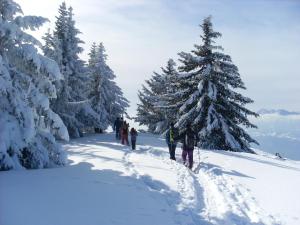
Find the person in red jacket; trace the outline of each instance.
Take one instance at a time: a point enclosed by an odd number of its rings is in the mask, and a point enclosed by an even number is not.
[[[128,138],[129,129],[128,131],[129,127],[129,124],[126,123],[126,121],[124,121],[121,129],[121,143],[124,144],[125,144],[126,141],[126,145],[129,145]]]

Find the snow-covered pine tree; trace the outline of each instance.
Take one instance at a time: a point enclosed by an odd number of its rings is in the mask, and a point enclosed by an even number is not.
[[[67,43],[69,51],[68,52],[68,67],[70,71],[69,81],[68,83],[71,88],[70,95],[73,101],[68,103],[77,110],[76,115],[77,120],[83,125],[83,129],[86,130],[92,128],[101,123],[100,118],[97,112],[93,109],[91,100],[87,97],[90,89],[90,81],[88,78],[88,70],[85,65],[84,61],[80,59],[78,55],[84,50],[79,44],[85,43],[77,37],[81,33],[75,26],[75,22],[73,18],[73,11],[72,7],[68,7],[67,28]]]
[[[84,126],[75,118],[77,110],[78,109],[74,110],[69,104],[69,102],[74,102],[70,94],[69,78],[70,72],[68,65],[68,53],[67,34],[68,14],[67,7],[64,1],[59,7],[59,16],[56,16],[55,29],[52,35],[49,32],[44,36],[45,44],[43,47],[44,54],[49,57],[56,61],[59,66],[63,76],[63,80],[56,82],[58,96],[55,100],[51,101],[51,108],[58,114],[59,114],[67,128],[69,133],[71,137],[78,137],[80,132],[79,129]]]
[[[161,74],[154,72],[154,73],[150,80],[146,80],[146,83],[149,88],[143,86],[141,92],[140,90],[138,96],[140,100],[140,104],[138,104],[136,121],[140,123],[140,125],[146,125],[151,133],[157,133],[161,134],[167,129],[170,122],[175,122],[178,108],[177,104],[177,99],[175,100],[176,89],[178,77],[178,73],[176,69],[176,65],[174,61],[170,59],[167,64],[166,68],[161,68],[162,72]]]
[[[81,129],[93,126],[94,123],[99,122],[99,117],[96,112],[92,109],[91,104],[86,93],[89,88],[88,85],[88,79],[87,72],[84,66],[84,62],[78,56],[83,50],[79,45],[84,42],[77,37],[80,32],[75,26],[75,22],[73,18],[73,10],[70,6],[68,9],[64,1],[59,8],[59,15],[56,19],[53,35],[49,32],[44,36],[45,44],[43,48],[44,54],[57,62],[63,75],[63,80],[55,83],[58,91],[58,98],[51,102],[51,107],[63,120],[68,129],[69,133],[71,137],[79,137],[81,134]]]
[[[159,107],[155,107],[155,101],[157,101],[157,97],[151,90],[151,88],[148,88],[143,85],[141,90],[138,93],[138,97],[140,101],[141,102],[137,104],[137,116],[134,120],[140,124],[140,125],[144,125],[148,127],[148,131],[152,133],[160,133],[159,124],[165,120],[165,118]]]
[[[98,114],[100,122],[94,124],[94,129],[97,130],[105,130],[108,126],[110,122],[109,119],[109,114],[105,106],[105,100],[103,94],[104,89],[103,88],[103,82],[101,72],[101,68],[99,67],[102,63],[102,59],[100,58],[98,52],[99,54],[98,48],[95,42],[94,42],[91,47],[90,53],[89,54],[88,67],[90,79],[90,86],[89,99],[90,99],[93,110]]]
[[[79,58],[79,54],[83,52],[83,48],[79,45],[85,43],[77,36],[81,33],[75,26],[75,22],[73,18],[73,7],[68,7],[67,18],[67,27],[65,31],[66,39],[59,39],[63,41],[64,45],[62,46],[64,50],[62,51],[65,56],[65,67],[69,76],[68,83],[71,89],[70,94],[73,101],[82,101],[86,99],[86,96],[79,91],[85,89],[87,79],[86,74],[85,62]]]
[[[60,40],[57,39],[57,36],[52,35],[49,28],[49,30],[48,31],[42,39],[44,40],[44,44],[42,47],[43,53],[48,57],[59,63],[61,63],[58,67],[62,68],[62,51]]]
[[[107,57],[103,43],[100,43],[96,50],[96,54],[95,67],[97,72],[100,76],[100,84],[99,89],[100,88],[99,93],[101,97],[103,102],[100,104],[104,104],[105,109],[108,114],[108,120],[110,125],[112,125],[117,116],[119,117],[126,113],[126,108],[128,108],[129,104],[128,100],[124,97],[121,88],[116,84],[114,80],[116,77],[112,69],[106,64]]]
[[[178,113],[180,107],[182,103],[180,98],[180,92],[178,92],[180,85],[180,75],[178,71],[177,70],[175,61],[173,59],[169,59],[165,68],[161,68],[162,72],[161,77],[162,75],[163,79],[162,85],[164,85],[163,90],[158,95],[158,100],[155,106],[160,108],[160,111],[164,114],[165,120],[161,122],[161,129],[160,133],[161,133],[167,130],[169,125],[172,121],[174,123],[177,121]]]
[[[233,89],[246,89],[237,68],[233,63],[230,56],[223,53],[217,50],[222,50],[222,47],[214,45],[216,39],[222,35],[218,32],[214,32],[210,16],[204,20],[202,26],[203,34],[201,38],[203,42],[202,45],[195,45],[195,49],[190,53],[179,52],[180,60],[182,64],[179,68],[182,73],[181,78],[181,88],[182,95],[181,99],[185,99],[179,111],[179,120],[176,125],[180,130],[184,129],[187,123],[191,123],[193,127],[199,136],[201,147],[209,149],[222,149],[226,150],[252,152],[249,145],[251,142],[258,143],[246,133],[242,126],[253,128],[257,127],[250,123],[247,116],[259,116],[245,107],[245,105],[253,102],[250,98],[244,97]]]
[[[63,165],[65,162],[65,157],[62,148],[56,142],[54,135],[66,140],[70,139],[67,130],[59,116],[52,111],[49,107],[49,99],[56,97],[56,89],[52,83],[62,78],[58,65],[54,61],[39,54],[36,47],[40,47],[41,45],[38,40],[26,32],[27,29],[36,30],[47,20],[45,18],[33,16],[23,16],[20,6],[12,0],[0,0],[0,7],[0,102],[1,106],[0,111],[0,170],[4,170],[23,167],[28,168],[37,168],[50,167],[56,165]]]

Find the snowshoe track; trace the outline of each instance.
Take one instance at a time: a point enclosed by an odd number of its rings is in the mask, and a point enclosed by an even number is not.
[[[163,152],[153,149],[151,146],[148,150],[144,149],[147,153],[147,154],[154,158],[159,159],[170,166],[170,168],[176,172],[177,186],[178,193],[180,194],[182,199],[182,203],[178,207],[179,210],[184,212],[189,215],[190,221],[187,221],[183,224],[188,225],[199,225],[197,224],[205,225],[209,225],[213,224],[204,219],[201,215],[201,211],[203,210],[204,206],[201,202],[201,198],[203,191],[201,185],[197,181],[190,170],[183,165],[175,161],[168,159],[169,155]],[[160,154],[157,153],[160,152]]]
[[[218,218],[224,217],[222,224],[240,224],[240,221],[244,221],[244,225],[249,224],[272,225],[276,225],[280,224],[277,219],[270,215],[269,215],[261,209],[255,199],[251,195],[249,191],[241,185],[234,182],[233,178],[227,177],[217,171],[215,167],[210,168],[206,167],[205,162],[200,164],[200,169],[198,174],[194,174],[196,175],[199,181],[203,183],[205,199],[207,207],[205,213],[213,222],[217,222],[218,225],[221,221],[220,222]],[[235,222],[239,220],[239,223]]]
[[[129,151],[125,152],[123,157],[122,159],[124,163],[125,167],[125,168],[129,174],[137,179],[141,180],[146,187],[151,191],[157,191],[163,193],[165,192],[164,188],[163,190],[160,184],[153,180],[148,176],[140,175],[134,164],[130,160],[130,154],[135,152],[133,152]],[[183,220],[180,215],[178,215],[177,211],[173,211],[173,217],[175,221],[174,222],[178,225],[192,225],[194,224],[186,223],[186,220]],[[167,194],[165,195],[167,197],[165,198],[166,204],[170,206],[170,208],[173,208],[173,203],[172,199],[173,197]]]
[[[277,219],[272,216],[268,215],[260,208],[255,200],[247,190],[234,182],[232,178],[221,175],[215,172],[213,167],[209,169],[205,168],[205,163],[195,162],[196,169],[193,172],[180,163],[170,160],[167,153],[161,152],[150,147],[145,152],[155,158],[161,159],[165,163],[169,165],[176,172],[177,176],[178,191],[182,197],[182,204],[180,207],[181,210],[187,209],[193,221],[191,224],[202,224],[247,225],[253,224],[260,225],[277,225],[281,224]],[[196,150],[194,154],[199,154]],[[203,200],[205,204],[200,204]]]

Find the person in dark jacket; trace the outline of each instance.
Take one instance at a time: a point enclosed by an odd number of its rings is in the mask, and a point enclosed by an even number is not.
[[[170,159],[176,161],[175,154],[175,152],[177,144],[178,132],[177,128],[174,127],[174,123],[170,123],[170,127],[166,133],[166,141],[168,145],[170,155]]]
[[[182,156],[183,162],[186,166],[186,160],[188,155],[188,165],[189,169],[192,169],[193,165],[193,155],[194,147],[197,143],[197,137],[195,133],[192,129],[190,124],[187,124],[186,130],[180,135],[180,138],[182,142]]]
[[[114,123],[113,129],[116,133],[116,139],[120,140],[121,138],[120,129],[122,125],[122,122],[118,116]]]
[[[131,138],[131,142],[132,150],[135,150],[136,148],[136,142],[138,134],[136,130],[133,128],[131,128],[130,134]]]

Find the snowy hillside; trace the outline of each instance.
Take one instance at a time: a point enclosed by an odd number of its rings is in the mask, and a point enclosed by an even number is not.
[[[260,146],[253,145],[253,147],[261,149],[268,152],[273,153],[279,152],[283,156],[292,159],[296,160],[300,160],[300,113],[296,112],[292,112],[285,110],[268,110],[264,109],[259,111],[260,117],[253,119],[252,118],[252,122],[258,126],[258,130],[254,129],[249,131],[253,136],[260,144]]]
[[[198,151],[195,151],[195,167],[192,173],[180,163],[180,148],[177,149],[178,163],[169,160],[166,146],[164,140],[156,136],[145,134],[139,135],[137,150],[132,151],[116,142],[112,133],[103,135],[94,135],[74,140],[63,145],[69,155],[69,165],[62,168],[34,170],[9,171],[0,173],[0,213],[0,225],[97,225],[101,224],[136,225],[161,224],[165,225],[220,224],[224,225],[257,224],[283,224],[296,225],[300,223],[300,205],[298,201],[300,197],[300,163],[287,160],[283,161],[273,158],[267,154],[257,155],[219,151],[200,151],[200,165]]]

